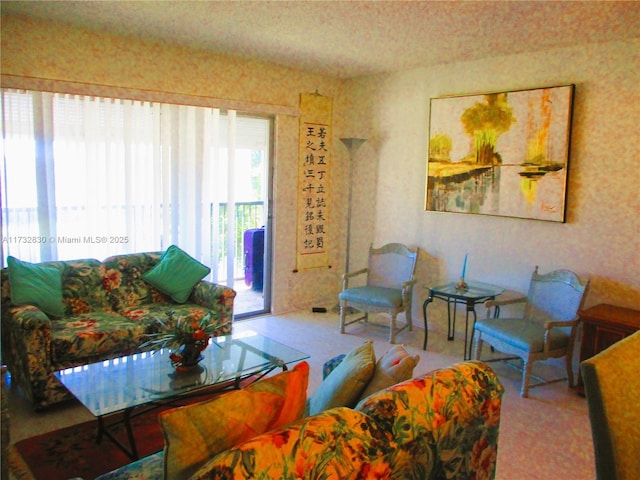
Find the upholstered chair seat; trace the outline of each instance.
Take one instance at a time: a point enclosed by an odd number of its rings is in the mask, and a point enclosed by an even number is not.
[[[339,299],[349,302],[356,303],[365,303],[376,306],[388,308],[396,308],[402,306],[402,292],[398,290],[389,288],[370,286],[366,286],[362,287],[358,287],[347,290],[339,294]]]

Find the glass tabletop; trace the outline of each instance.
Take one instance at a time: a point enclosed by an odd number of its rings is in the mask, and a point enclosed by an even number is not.
[[[169,359],[170,349],[163,349],[153,352],[147,352],[57,371],[55,375],[94,416],[100,416],[157,401],[174,397],[203,388],[222,384],[275,368],[307,359],[308,355],[252,331],[248,330],[233,334],[212,338],[208,347],[202,353],[204,358],[200,363],[200,368],[190,372],[176,372]]]
[[[489,284],[473,281],[467,281],[467,289],[460,289],[455,286],[457,282],[453,281],[435,286],[424,286],[435,295],[441,295],[455,298],[472,300],[498,296],[506,290],[501,287]]]

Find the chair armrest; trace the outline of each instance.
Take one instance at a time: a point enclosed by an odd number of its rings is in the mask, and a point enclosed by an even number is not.
[[[402,283],[402,301],[404,305],[410,304],[410,302],[412,295],[413,287],[417,282],[414,276],[410,280]]]
[[[342,277],[343,280],[364,274],[368,272],[368,268],[362,268],[362,269],[352,272],[348,272],[343,274]]]
[[[348,287],[348,283],[349,279],[358,276],[365,274],[368,274],[368,268],[364,268],[353,272],[349,272],[342,274],[342,290],[346,290]]]
[[[35,306],[27,305],[22,306],[11,307],[6,318],[3,314],[3,320],[6,321],[15,332],[22,331],[32,331],[37,330],[46,331],[51,329],[51,321],[46,314]]]
[[[545,329],[544,338],[544,351],[548,351],[551,350],[551,344],[550,346],[551,338],[551,332],[552,328],[563,327],[575,327],[579,321],[579,317],[576,316],[574,319],[565,321],[545,321],[543,325]]]
[[[34,306],[19,306],[11,308],[2,314],[3,357],[16,381],[27,393],[28,398],[32,395],[32,385],[38,383],[44,384],[47,378],[53,370],[51,346],[51,321],[46,314]]]
[[[558,327],[569,327],[574,326],[576,325],[578,321],[578,317],[574,318],[575,319],[564,321],[548,321],[544,322],[544,327],[546,330],[550,330],[551,328]]]
[[[417,283],[417,281],[416,279],[412,277],[412,279],[408,281],[402,283],[402,289],[405,290],[412,287]]]
[[[236,292],[232,288],[207,281],[201,281],[194,289],[190,297],[191,301],[198,305],[208,309],[218,322],[226,324],[217,334],[226,334],[231,332],[232,326],[234,300],[236,296]]]
[[[527,302],[527,297],[519,292],[516,292],[516,295],[510,298],[499,299],[489,300],[485,302],[485,306],[487,310],[487,318],[491,318],[491,309],[495,308],[497,313],[502,306],[519,304]],[[494,317],[498,315],[496,314]]]

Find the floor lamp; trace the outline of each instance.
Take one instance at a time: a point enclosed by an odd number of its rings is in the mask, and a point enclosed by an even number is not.
[[[347,230],[346,251],[346,260],[345,273],[349,272],[350,253],[351,233],[352,198],[353,168],[354,170],[354,156],[356,152],[363,143],[366,142],[366,139],[354,138],[339,138],[349,151],[350,160],[349,171],[349,182],[348,205],[348,214],[347,218],[348,222]],[[346,311],[347,314],[355,313],[353,307],[348,307]],[[333,309],[338,312],[341,306],[337,305]]]
[[[349,151],[350,158],[349,175],[348,211],[348,224],[347,229],[346,252],[346,264],[345,273],[349,272],[351,233],[352,198],[352,184],[353,180],[354,158],[355,153],[364,142],[366,142],[366,139],[356,138],[340,138],[340,139]]]

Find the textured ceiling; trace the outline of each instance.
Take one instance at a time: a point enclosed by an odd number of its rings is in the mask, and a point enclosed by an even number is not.
[[[640,2],[634,1],[394,1],[113,1],[1,1],[1,11],[79,24],[88,29],[170,42],[317,73],[343,78],[348,78],[444,63],[483,59],[499,55],[527,52],[594,42],[614,41],[640,37]]]

